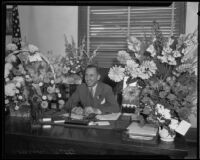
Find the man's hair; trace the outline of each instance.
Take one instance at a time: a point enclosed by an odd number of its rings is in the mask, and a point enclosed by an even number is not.
[[[95,65],[88,65],[85,70],[85,73],[87,69],[90,68],[95,68],[98,74],[100,74],[99,68]]]

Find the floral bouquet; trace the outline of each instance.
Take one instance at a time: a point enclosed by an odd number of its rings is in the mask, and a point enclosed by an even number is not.
[[[81,45],[77,48],[76,49],[75,43],[72,36],[72,40],[71,43],[68,41],[66,35],[65,37],[65,55],[56,55],[52,53],[54,52],[49,52],[46,56],[53,67],[55,72],[55,84],[56,90],[59,90],[64,100],[67,101],[70,95],[76,88],[76,86],[81,84],[84,75],[84,71],[88,64],[91,64],[97,54],[97,48],[91,55],[85,51],[85,39],[83,39]]]
[[[34,113],[35,119],[39,114],[42,115],[43,111],[47,109],[52,100],[53,99],[57,99],[57,96],[59,96],[59,92],[55,90],[54,69],[49,63],[45,56],[41,54],[36,46],[32,45],[27,45],[29,46],[24,46],[21,50],[17,50],[13,52],[6,58],[5,71],[4,77],[6,82],[5,89],[5,95],[7,96],[4,103],[8,103],[9,100],[11,100],[11,96],[13,96],[12,99],[16,105],[16,110],[22,106],[19,102],[16,104],[16,95],[22,102],[22,100],[26,101],[32,114]],[[14,90],[16,94],[9,93]],[[9,103],[7,106],[12,107]],[[15,83],[16,87],[12,84]],[[21,87],[21,90],[18,88]],[[24,95],[19,95],[22,94]]]
[[[23,65],[20,60],[19,57],[18,51],[17,50],[17,46],[14,44],[8,44],[6,48],[8,50],[5,52],[9,52],[9,54],[5,59],[4,78],[5,88],[5,110],[7,111],[9,110],[12,116],[14,114],[20,116],[22,116],[22,114],[20,115],[21,114],[18,115],[18,112],[13,112],[20,110],[23,114],[24,116],[27,112],[28,106],[27,108],[28,102],[28,98],[27,91],[25,85],[25,78],[26,72]]]
[[[158,125],[165,124],[164,126],[169,126],[171,122],[174,123],[174,118],[179,122],[183,120],[189,121],[188,116],[192,113],[196,114],[197,94],[197,31],[187,35],[180,35],[177,39],[174,35],[168,38],[164,38],[161,31],[160,31],[158,23],[154,22],[152,29],[152,41],[145,40],[141,42],[140,40],[135,37],[130,37],[128,40],[128,47],[127,51],[119,51],[117,59],[121,64],[111,68],[108,75],[113,81],[118,82],[125,80],[128,77],[127,83],[129,88],[133,82],[135,82],[134,86],[137,86],[142,90],[138,96],[132,96],[131,93],[129,99],[135,97],[139,98],[139,106],[140,112],[145,114],[148,118],[146,119],[156,119]],[[158,106],[163,106],[166,111],[169,112],[172,118],[166,118],[166,123],[160,123],[159,119],[157,119],[160,116]]]

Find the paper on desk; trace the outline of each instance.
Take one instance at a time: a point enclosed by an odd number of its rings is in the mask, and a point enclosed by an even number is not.
[[[191,124],[183,120],[182,120],[179,125],[175,130],[177,132],[184,136],[188,130],[191,126]]]
[[[110,114],[102,115],[98,115],[97,114],[96,119],[101,120],[117,120],[121,114],[122,113],[112,113]]]
[[[72,119],[76,119],[81,120],[83,119],[83,115],[80,115],[72,113],[71,116]],[[69,117],[69,113],[65,113],[65,114],[60,115],[64,117]]]
[[[109,125],[111,124],[107,121],[99,121],[93,122],[94,121],[88,123],[90,124],[87,125],[95,125],[102,126]]]
[[[129,138],[133,139],[144,140],[152,140],[154,138],[152,136],[148,137],[149,136],[141,136],[129,134]]]

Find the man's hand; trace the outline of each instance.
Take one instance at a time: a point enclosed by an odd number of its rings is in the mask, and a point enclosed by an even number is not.
[[[92,113],[99,114],[103,113],[98,109],[96,108],[92,108],[91,106],[87,106],[89,107],[85,107],[84,111],[84,115],[87,116]]]
[[[75,107],[72,109],[72,113],[79,115],[83,115],[83,109],[80,107]]]

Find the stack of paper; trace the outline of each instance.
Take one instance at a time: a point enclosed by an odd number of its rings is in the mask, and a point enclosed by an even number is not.
[[[79,115],[77,114],[71,113],[71,118],[74,119],[82,120],[83,119],[83,115]],[[64,117],[69,117],[69,113],[65,113],[65,114],[60,115]]]
[[[122,113],[113,113],[109,114],[103,115],[98,115],[97,114],[96,119],[101,120],[106,120],[104,121],[111,120],[117,120],[121,114]]]
[[[154,127],[149,124],[145,124],[145,125],[141,127],[139,124],[140,123],[135,122],[132,122],[127,128],[127,133],[128,133],[130,138],[137,139],[150,140],[154,138],[157,134],[158,130],[158,128]]]

